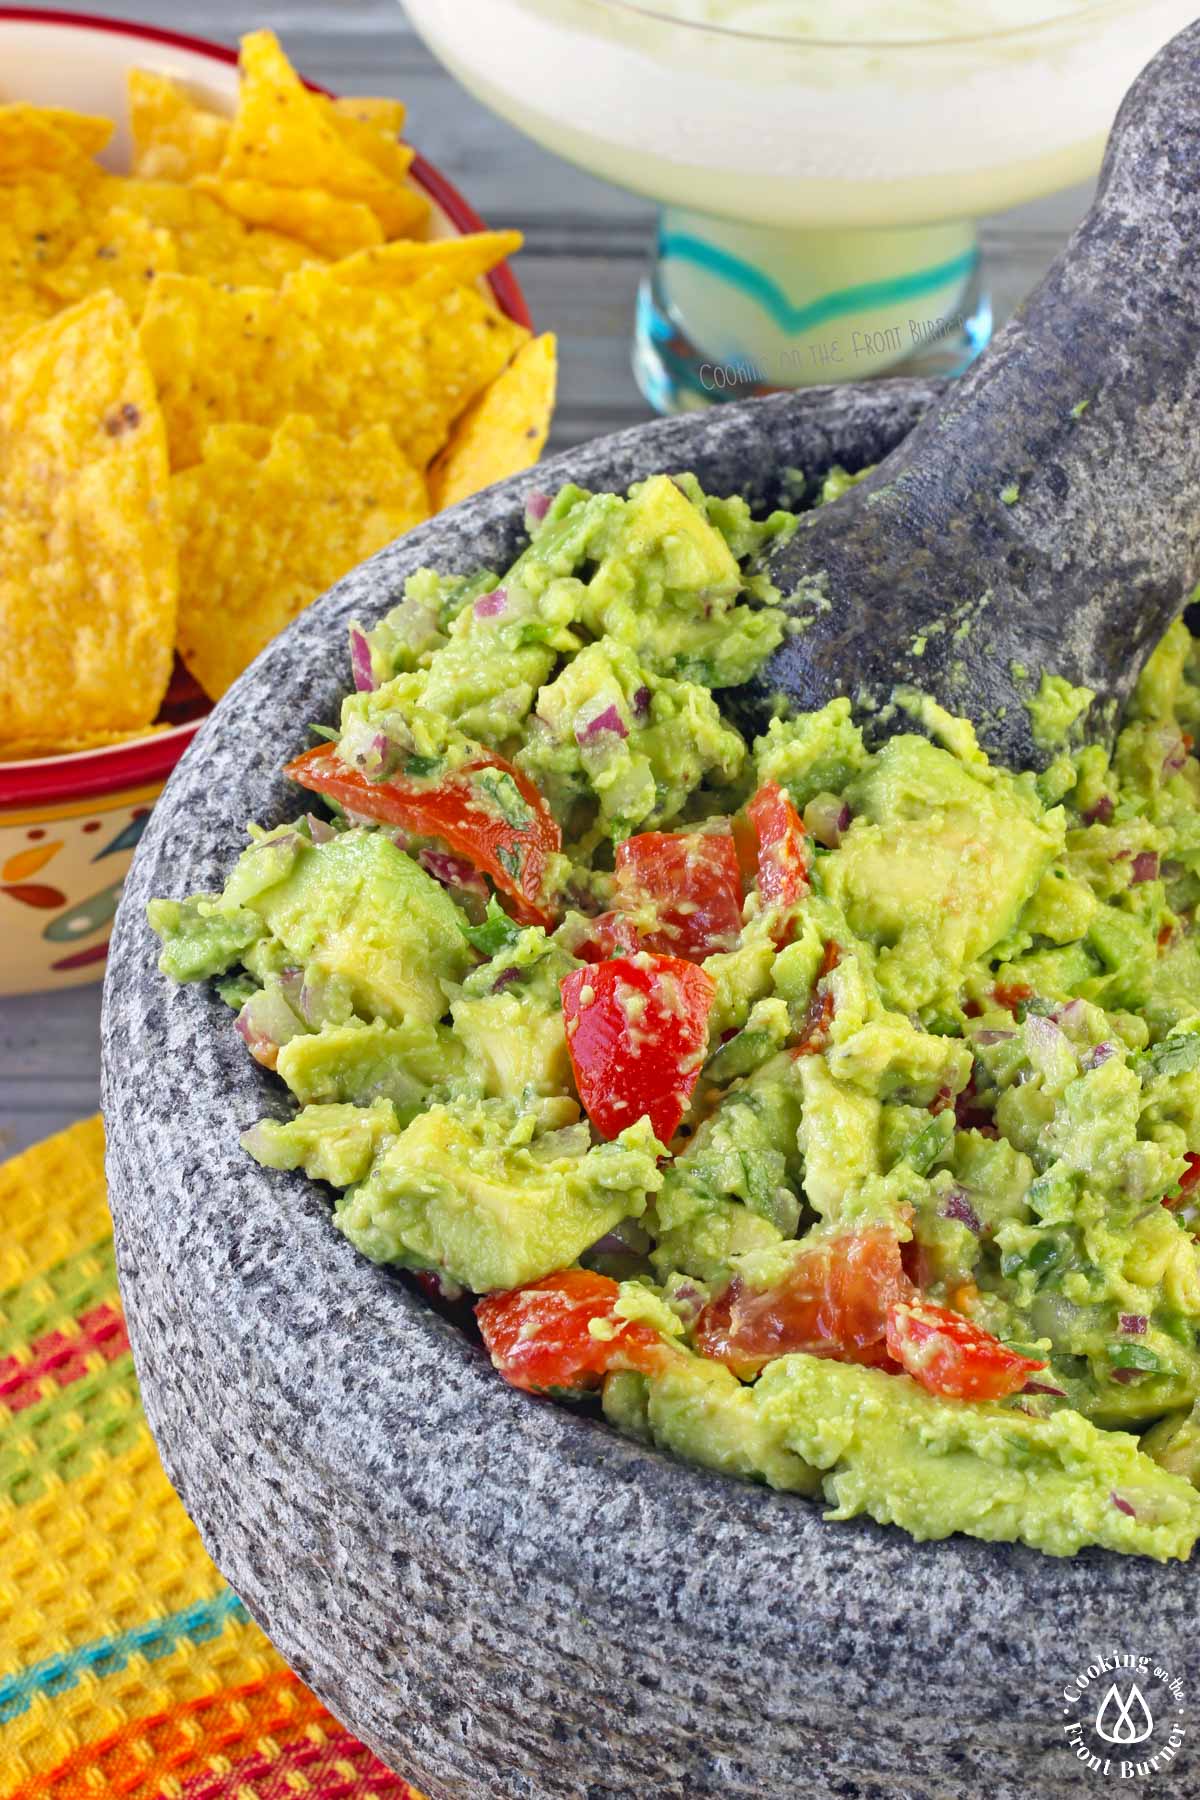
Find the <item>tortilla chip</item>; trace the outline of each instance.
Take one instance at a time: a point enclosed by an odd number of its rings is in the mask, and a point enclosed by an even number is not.
[[[523,237],[518,231],[485,231],[468,235],[419,242],[402,239],[377,248],[363,250],[334,264],[328,272],[339,281],[354,285],[385,288],[409,286],[419,280],[422,294],[429,300],[455,286],[472,284],[522,247]]]
[[[390,98],[359,96],[338,96],[327,103],[340,119],[348,119],[373,126],[376,130],[398,138],[403,131],[407,116],[407,109],[403,102]]]
[[[402,123],[405,110],[400,104],[383,101],[368,103],[381,109],[378,113],[364,115],[343,102],[318,96],[318,104],[348,148],[376,169],[390,181],[398,185],[405,184],[416,152],[400,140],[401,126],[385,123],[384,108],[399,113]]]
[[[219,175],[199,177],[195,185],[249,225],[266,227],[291,238],[323,256],[343,257],[366,247],[384,243],[384,232],[375,213],[366,204],[341,198],[321,189],[274,186],[251,179],[232,180]]]
[[[48,737],[27,736],[22,738],[0,739],[0,762],[23,761],[78,754],[83,752],[111,747],[155,735],[172,727],[165,724],[153,724],[122,731],[97,731],[62,737]]]
[[[24,180],[0,188],[0,308],[7,309],[13,289],[37,288],[47,272],[59,266],[85,231],[89,207],[101,178],[96,170],[81,184],[58,173],[32,173]]]
[[[9,352],[0,371],[0,737],[66,737],[97,730],[138,728],[154,719],[172,669],[177,575],[170,520],[165,435],[150,371],[137,346],[126,307],[113,295],[95,296],[28,333]]]
[[[132,69],[127,80],[133,147],[132,173],[138,177],[185,183],[202,174],[214,173],[221,162],[228,140],[230,121],[194,100],[183,83],[148,70]]]
[[[179,649],[186,666],[211,698],[218,698],[267,643],[320,594],[360,562],[429,515],[425,478],[399,453],[389,430],[382,424],[348,439],[319,432],[312,419],[292,416],[277,429],[265,459],[246,453],[244,427],[217,426],[206,435],[203,462],[172,479],[172,499],[180,562]]]
[[[14,310],[0,312],[0,356],[18,342],[20,338],[52,316],[55,308],[52,302],[34,293],[29,293],[20,305],[14,304]]]
[[[445,441],[454,418],[499,374],[528,335],[471,290],[454,290],[436,310],[404,293],[352,287],[330,279],[328,270],[309,268],[287,277],[279,293],[261,287],[227,291],[193,278],[168,274],[153,284],[141,327],[141,341],[156,382],[166,419],[173,467],[178,470],[199,461],[207,426],[229,420],[270,426],[289,413],[309,414],[323,431],[346,437],[377,423],[391,426],[400,450],[422,469]]]
[[[448,445],[430,469],[431,495],[436,512],[535,464],[544,448],[554,408],[556,385],[556,338],[549,332],[526,344],[507,368],[456,424]]]
[[[135,214],[170,234],[175,246],[179,272],[204,276],[227,286],[279,286],[285,274],[317,261],[312,250],[277,232],[250,227],[205,192],[173,182],[109,177],[95,191],[88,217],[96,224],[113,206]]]
[[[318,191],[370,207],[385,232],[394,236],[415,229],[415,221],[425,214],[418,197],[398,185],[351,148],[328,109],[323,109],[293,71],[274,33],[262,29],[243,38],[241,52],[242,82],[238,107],[219,174],[224,182],[253,182],[267,187]]]
[[[139,319],[152,283],[160,274],[177,271],[180,262],[172,234],[126,208],[114,207],[101,215],[96,227],[79,239],[65,259],[43,279],[46,290],[64,305],[105,290],[118,294],[126,303],[134,320]]]
[[[0,180],[6,180],[35,171],[87,170],[89,159],[106,146],[115,128],[111,120],[80,114],[57,108],[41,107],[23,103],[0,104]]]

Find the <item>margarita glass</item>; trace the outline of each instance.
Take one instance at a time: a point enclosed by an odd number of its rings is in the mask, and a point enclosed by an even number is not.
[[[975,219],[1092,176],[1121,97],[1146,61],[1194,15],[1190,0],[726,0],[406,0],[416,29],[469,90],[527,133],[572,162],[662,203],[657,253],[639,294],[634,359],[641,390],[659,411],[679,411],[762,390],[896,372],[957,373],[988,339],[992,317],[981,273]]]

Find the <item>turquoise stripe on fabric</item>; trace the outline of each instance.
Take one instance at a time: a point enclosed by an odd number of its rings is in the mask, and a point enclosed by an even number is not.
[[[232,1591],[227,1588],[215,1596],[172,1614],[34,1665],[0,1680],[0,1725],[24,1713],[38,1693],[53,1696],[77,1685],[82,1675],[89,1672],[101,1677],[125,1667],[131,1656],[139,1653],[151,1661],[167,1654],[182,1642],[199,1643],[217,1636],[232,1622],[245,1623],[249,1617],[242,1603]]]
[[[889,303],[915,298],[957,279],[965,279],[975,268],[980,253],[974,248],[938,265],[908,274],[837,290],[803,306],[794,306],[776,282],[753,264],[692,234],[667,232],[660,237],[659,255],[664,260],[672,258],[689,262],[737,288],[759,304],[782,330],[794,335],[848,314]]]

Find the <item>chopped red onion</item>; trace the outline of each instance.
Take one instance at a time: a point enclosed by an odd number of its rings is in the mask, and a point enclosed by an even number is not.
[[[1028,1380],[1021,1392],[1027,1394],[1040,1394],[1055,1397],[1066,1397],[1066,1391],[1055,1384],[1033,1380]]]
[[[1082,816],[1084,823],[1088,825],[1096,823],[1107,824],[1111,819],[1114,808],[1113,798],[1106,794],[1102,794],[1093,807],[1084,812]]]
[[[1013,1030],[997,1029],[986,1029],[975,1034],[973,1041],[976,1045],[987,1047],[995,1044],[1013,1039],[1016,1034]]]
[[[417,859],[420,864],[434,879],[447,888],[458,888],[486,895],[488,891],[486,879],[470,862],[451,853],[423,848]]]
[[[984,1225],[971,1205],[965,1189],[956,1187],[949,1192],[940,1210],[943,1217],[955,1220],[965,1226],[976,1235],[982,1235]]]
[[[552,504],[551,496],[543,491],[534,489],[526,495],[525,507],[526,527],[531,530],[544,520]]]
[[[1128,1313],[1121,1313],[1119,1317],[1118,1325],[1121,1333],[1127,1335],[1144,1335],[1148,1329],[1148,1316]]]
[[[1126,1515],[1133,1518],[1137,1517],[1135,1509],[1127,1500],[1113,1491],[1110,1495],[1111,1502],[1116,1509]]]
[[[269,1153],[264,1126],[269,1121],[259,1121],[240,1136],[240,1147],[261,1164]]]
[[[590,743],[598,736],[604,733],[611,733],[622,739],[628,738],[628,728],[622,719],[615,703],[611,704],[580,728],[576,726],[576,740],[581,745]]]
[[[309,812],[305,817],[309,829],[311,840],[314,844],[324,844],[330,842],[337,834],[329,822]]]
[[[520,981],[521,977],[521,969],[515,965],[510,965],[497,976],[492,988],[493,993],[501,992],[509,986]]]
[[[807,829],[816,840],[827,848],[837,848],[850,824],[852,816],[850,809],[844,802],[831,795],[817,795],[804,809],[804,823]]]
[[[591,1253],[608,1255],[619,1254],[629,1254],[629,1245],[616,1230],[605,1234],[590,1246]]]
[[[1116,1368],[1109,1371],[1111,1379],[1122,1384],[1137,1382],[1146,1371],[1129,1368]]]
[[[428,1298],[450,1303],[456,1302],[462,1298],[465,1290],[442,1272],[434,1270],[419,1270],[413,1272],[415,1281]]]
[[[360,692],[374,691],[376,684],[373,672],[371,652],[366,636],[358,627],[352,626],[349,634],[352,672],[356,690]]]
[[[304,972],[300,967],[291,966],[279,971],[279,987],[290,1006],[295,1007],[300,999],[304,983]]]
[[[1164,774],[1177,772],[1185,766],[1188,755],[1188,750],[1181,733],[1172,729],[1164,732],[1164,740],[1167,746],[1164,754],[1162,767]]]
[[[1030,1012],[1024,1022],[1027,1043],[1031,1052],[1052,1053],[1057,1051],[1062,1034],[1054,1020],[1043,1015]]]
[[[1083,1066],[1085,1070],[1091,1070],[1100,1066],[1115,1054],[1115,1046],[1109,1042],[1102,1042],[1094,1047],[1083,1059]]]
[[[1131,884],[1139,884],[1156,879],[1159,871],[1159,862],[1157,854],[1151,851],[1144,851],[1135,856],[1133,860],[1131,876]]]
[[[641,686],[634,694],[632,700],[632,709],[635,717],[640,719],[645,716],[649,709],[651,700],[650,690],[645,686]]]
[[[269,1069],[275,1069],[279,1049],[303,1030],[302,1022],[279,987],[268,987],[258,991],[245,1002],[236,1019],[236,1028],[254,1059]]]
[[[499,587],[475,600],[473,611],[476,618],[488,618],[502,616],[507,609],[508,597],[506,588]]]
[[[1060,1025],[1072,1027],[1081,1023],[1084,1015],[1084,1003],[1077,998],[1071,1000],[1057,1012],[1056,1016]]]

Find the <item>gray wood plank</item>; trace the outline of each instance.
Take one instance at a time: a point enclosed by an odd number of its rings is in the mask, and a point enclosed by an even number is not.
[[[453,82],[424,48],[395,0],[260,0],[253,17],[278,31],[297,65],[312,78],[344,92],[395,92],[409,104],[411,139],[459,186],[491,225],[519,227],[527,236],[519,270],[536,323],[559,333],[562,368],[561,399],[551,447],[564,448],[648,416],[629,371],[629,339],[636,288],[653,240],[654,206],[558,160],[497,119]],[[98,1101],[97,1041],[99,986],[48,996],[0,1000],[0,1159],[96,1108]],[[1043,271],[1086,206],[1087,189],[1075,189],[984,223],[984,239],[997,317],[1003,319]],[[142,6],[159,23],[233,44],[249,16],[244,0],[202,0],[185,8],[173,0]],[[118,18],[136,10],[132,0],[89,0],[89,10]]]

